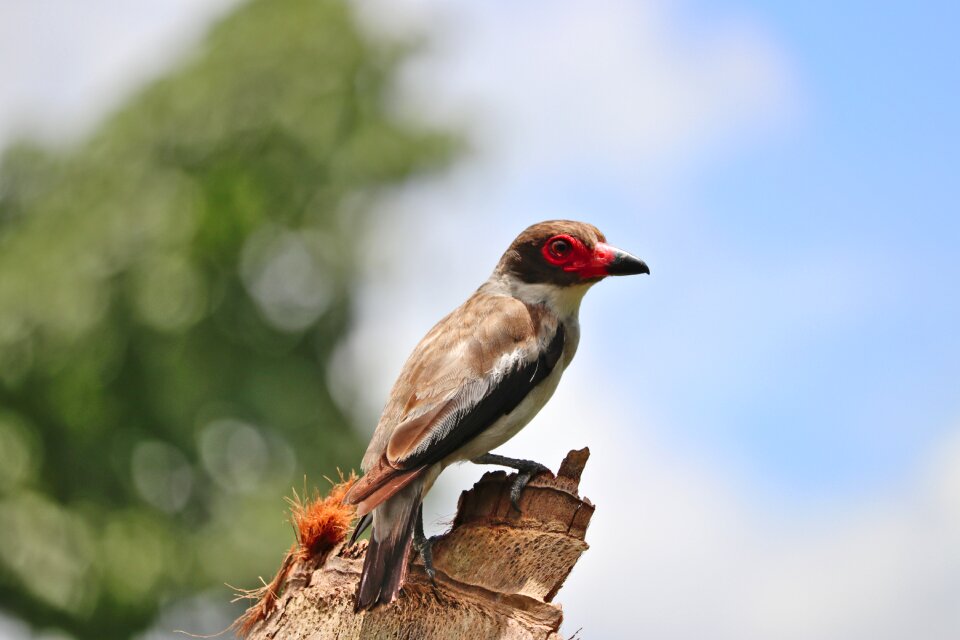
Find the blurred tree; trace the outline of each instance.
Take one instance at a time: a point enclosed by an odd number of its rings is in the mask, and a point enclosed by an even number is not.
[[[344,0],[259,0],[247,4],[212,30],[203,48],[176,71],[147,88],[78,148],[55,154],[24,144],[7,153],[0,171],[0,597],[3,609],[40,627],[57,626],[81,638],[127,638],[149,624],[163,604],[210,586],[270,574],[292,538],[278,499],[307,474],[312,481],[360,458],[361,444],[328,390],[328,362],[350,319],[354,245],[372,191],[444,162],[452,152],[451,137],[398,121],[387,108],[386,93],[403,48],[372,42],[357,29]]]

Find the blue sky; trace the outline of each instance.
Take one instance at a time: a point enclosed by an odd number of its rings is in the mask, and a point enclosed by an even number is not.
[[[540,0],[521,4],[446,0],[364,0],[356,4],[371,32],[383,36],[411,28],[431,32],[431,46],[404,74],[397,108],[413,117],[469,124],[474,151],[453,171],[384,198],[382,221],[368,240],[382,247],[365,271],[356,327],[336,363],[364,384],[338,390],[340,399],[372,427],[387,391],[409,350],[430,326],[482,282],[511,238],[527,224],[549,217],[576,217],[596,223],[612,242],[646,259],[652,276],[603,282],[583,302],[581,348],[550,406],[502,452],[555,464],[568,449],[589,444],[593,452],[583,489],[600,506],[587,538],[591,545],[560,595],[571,631],[583,625],[589,637],[621,637],[627,624],[638,637],[759,639],[954,638],[960,622],[955,603],[960,574],[960,271],[958,76],[960,7],[947,3]],[[230,0],[164,0],[144,13],[130,3],[96,0],[84,5],[81,20],[68,0],[51,0],[45,5],[0,5],[0,72],[8,80],[0,107],[0,145],[18,131],[31,130],[52,139],[81,135],[134,87],[182,55]],[[427,507],[436,523],[450,517],[457,492],[475,480],[479,470],[467,467],[445,471]],[[600,587],[624,572],[632,574],[632,593]],[[38,24],[63,46],[53,50],[34,36]],[[468,260],[456,248],[464,237],[476,248]]]
[[[956,428],[960,411],[960,297],[956,293],[960,270],[956,259],[960,238],[957,169],[960,165],[960,89],[954,65],[960,54],[955,28],[960,11],[950,3],[735,3],[703,12],[748,11],[761,20],[789,52],[804,88],[804,111],[795,129],[775,140],[723,158],[702,172],[697,189],[715,241],[761,270],[772,264],[816,262],[820,254],[845,255],[873,301],[859,312],[830,326],[807,325],[746,402],[734,398],[713,407],[720,415],[693,415],[689,423],[720,422],[718,446],[730,447],[783,487],[801,492],[861,491],[899,481],[944,431]],[[831,277],[811,264],[811,278]]]

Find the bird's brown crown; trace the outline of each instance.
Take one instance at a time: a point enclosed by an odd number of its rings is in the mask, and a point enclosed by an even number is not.
[[[605,237],[595,226],[582,222],[566,220],[552,220],[538,223],[529,227],[518,236],[501,258],[497,268],[498,272],[508,274],[528,283],[544,283],[566,286],[583,283],[586,277],[581,270],[570,267],[589,261],[597,245],[605,242]]]

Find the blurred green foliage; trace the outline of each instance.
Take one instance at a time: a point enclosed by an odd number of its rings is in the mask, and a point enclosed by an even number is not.
[[[149,625],[163,604],[213,585],[246,584],[273,571],[292,537],[280,499],[307,474],[312,483],[358,461],[363,447],[328,390],[328,363],[350,320],[356,238],[368,221],[365,208],[375,190],[446,162],[454,147],[449,136],[399,121],[390,111],[386,93],[404,49],[373,41],[359,31],[344,0],[262,0],[248,3],[212,30],[204,46],[174,72],[145,89],[80,146],[56,154],[25,144],[9,150],[0,169],[0,604],[6,612],[40,627],[57,626],[80,638],[127,638]]]

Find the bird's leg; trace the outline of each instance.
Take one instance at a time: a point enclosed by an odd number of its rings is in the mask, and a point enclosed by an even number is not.
[[[519,501],[522,491],[530,480],[537,474],[550,471],[547,467],[534,461],[511,458],[491,453],[487,453],[472,460],[476,464],[490,464],[509,467],[517,470],[517,476],[510,489],[510,500],[513,507],[520,512]]]
[[[423,519],[423,507],[421,502],[417,513],[414,532],[414,544],[420,554],[424,564],[424,568],[430,579],[432,584],[436,587],[435,578],[435,570],[433,566],[433,561],[432,546],[435,540],[434,537],[427,539],[424,532]]]

